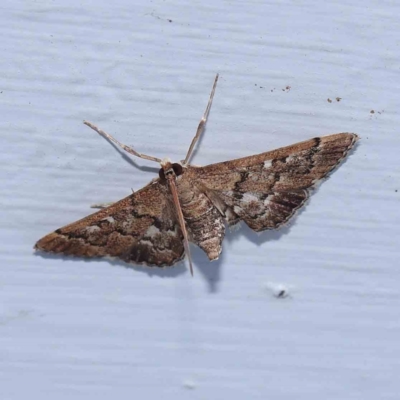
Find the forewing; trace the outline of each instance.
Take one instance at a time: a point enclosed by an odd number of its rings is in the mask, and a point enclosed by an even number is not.
[[[80,220],[57,230],[42,238],[36,243],[35,248],[43,251],[83,257],[116,257],[126,262],[160,267],[173,265],[184,257],[184,250],[182,242],[182,233],[177,222],[176,216],[166,187],[157,181],[153,183],[112,205]]]
[[[188,172],[193,174],[193,180],[209,192],[210,198],[216,199],[215,204],[219,201],[227,207],[224,211],[219,204],[220,211],[225,214],[234,222],[239,218],[244,220],[249,227],[256,231],[277,228],[288,221],[305,202],[312,187],[331,172],[341,162],[358,139],[357,135],[350,133],[341,133],[328,136],[317,138],[257,155],[201,167],[190,167]]]

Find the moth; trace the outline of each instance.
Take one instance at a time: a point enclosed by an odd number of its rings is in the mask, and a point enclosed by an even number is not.
[[[196,244],[205,252],[210,260],[218,259],[221,252],[226,226],[232,226],[243,220],[255,232],[278,228],[287,223],[305,203],[310,195],[310,190],[340,164],[359,138],[355,133],[340,133],[312,139],[268,152],[200,167],[190,165],[189,161],[195,146],[204,130],[210,110],[218,79],[217,73],[207,106],[184,160],[173,163],[169,158],[161,159],[139,153],[131,147],[126,146],[90,122],[83,122],[101,135],[120,146],[129,153],[140,158],[160,163],[159,176],[141,189],[101,210],[78,221],[58,229],[39,240],[34,247],[38,250],[81,257],[114,257],[129,263],[160,267],[171,266],[184,259],[187,254],[192,275],[193,271],[189,242]]]

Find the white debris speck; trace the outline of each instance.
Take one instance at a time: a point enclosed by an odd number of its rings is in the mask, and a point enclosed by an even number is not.
[[[292,288],[287,285],[279,283],[268,282],[263,285],[265,290],[272,294],[274,297],[279,298],[286,298],[290,296],[291,296]]]

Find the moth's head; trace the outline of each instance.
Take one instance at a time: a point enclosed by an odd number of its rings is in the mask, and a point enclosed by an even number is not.
[[[183,168],[181,164],[179,163],[172,163],[170,159],[169,158],[165,158],[161,161],[160,166],[161,164],[161,168],[159,171],[159,176],[161,181],[164,182],[167,178],[167,176],[172,175],[176,176],[177,177],[183,174]]]

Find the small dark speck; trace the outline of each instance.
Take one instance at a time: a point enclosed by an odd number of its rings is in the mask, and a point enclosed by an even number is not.
[[[277,298],[285,298],[287,295],[286,291],[284,290],[280,290],[276,295]]]
[[[375,112],[376,111],[372,110],[371,109],[370,114],[374,114]]]
[[[339,102],[340,102],[342,98],[338,97],[336,97],[336,101]]]
[[[330,103],[332,103],[332,100],[329,98],[326,100]]]
[[[259,88],[263,89],[262,85],[261,87],[260,85]]]
[[[395,192],[397,193],[398,191],[396,188]]]
[[[171,24],[173,22],[172,19],[168,19],[168,20]]]

